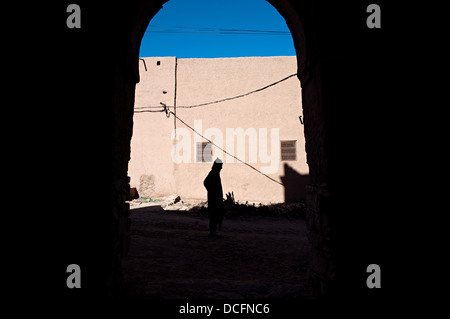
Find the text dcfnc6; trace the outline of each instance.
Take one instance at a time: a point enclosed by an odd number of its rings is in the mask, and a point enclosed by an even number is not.
[[[256,313],[260,314],[264,313],[266,314],[270,312],[269,304],[247,304],[243,303],[241,304],[237,303],[239,304],[224,304],[223,312],[226,314],[227,313],[244,314],[252,314]]]

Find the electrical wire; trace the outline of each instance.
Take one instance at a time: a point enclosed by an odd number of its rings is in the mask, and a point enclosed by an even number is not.
[[[134,113],[156,113],[165,112],[165,109],[161,109],[163,110],[142,110],[134,111]]]
[[[283,34],[269,33],[259,32],[261,33],[253,32],[233,32],[213,31],[201,31],[203,32],[197,31],[184,31],[164,30],[157,30],[149,32],[151,33],[155,33],[174,34],[213,34],[234,35],[268,35],[272,36],[277,35],[291,35],[289,34]]]
[[[264,173],[259,170],[253,166],[226,151],[210,140],[202,135],[189,125],[180,118],[172,111],[168,110],[171,106],[161,105],[163,106],[158,106],[136,107],[134,113],[161,112],[166,112],[166,116],[169,117],[171,113],[175,118],[199,136],[225,153],[259,173],[265,176],[265,177],[278,184],[284,186],[284,184],[276,180]],[[288,79],[297,75],[297,73],[294,73],[280,80],[267,85],[261,88],[242,94],[232,97],[227,98],[205,103],[187,106],[177,106],[177,108],[193,108],[222,102],[244,97],[264,90],[280,83]],[[164,108],[160,110],[147,110],[150,108]]]
[[[253,35],[291,35],[290,31],[266,30],[239,29],[212,28],[208,27],[193,27],[173,26],[153,25],[149,25],[145,33],[186,33],[209,34],[220,34]]]
[[[198,132],[193,128],[177,116],[173,111],[169,111],[169,113],[173,115],[176,119],[182,123],[191,130],[198,135],[208,142],[224,152],[226,154],[231,156],[237,160],[238,161],[242,163],[259,173],[263,175],[272,181],[280,185],[284,186],[284,184],[276,180],[264,173],[259,170],[253,166],[245,162],[232,154],[231,154],[220,147],[209,139],[205,137]]]
[[[264,90],[269,88],[289,79],[289,78],[293,77],[297,75],[297,73],[294,73],[280,80],[267,85],[261,88],[242,94],[235,96],[209,102],[194,105],[184,106],[176,106],[176,108],[193,108],[214,104],[219,103],[244,97]],[[148,109],[157,108],[161,108],[161,106],[147,106],[145,107],[135,107],[135,110]],[[142,111],[135,111],[135,113],[140,113],[144,111]]]

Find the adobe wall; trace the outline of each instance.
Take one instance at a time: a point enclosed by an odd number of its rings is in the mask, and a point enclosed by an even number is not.
[[[237,96],[259,89],[297,72],[297,61],[295,57],[258,57],[199,59],[177,59],[173,57],[157,58],[145,58],[145,64],[141,61],[139,65],[140,81],[136,86],[135,111],[160,109],[139,109],[145,106],[160,106],[161,102],[169,106],[176,104],[177,108],[170,107],[187,124],[244,161],[261,171],[270,171],[269,176],[285,186],[273,181],[217,149],[213,150],[213,158],[221,157],[225,164],[221,174],[224,192],[234,192],[236,200],[275,202],[305,200],[306,191],[298,192],[298,184],[306,185],[309,171],[306,162],[305,143],[302,125],[298,117],[302,115],[300,82],[296,76],[266,89],[247,96],[194,108],[182,108],[182,106],[190,106]],[[135,112],[129,167],[130,186],[139,188],[146,179],[151,179],[152,191],[144,194],[150,197],[159,197],[176,193],[183,198],[206,199],[206,192],[202,183],[211,168],[211,163],[196,162],[196,143],[205,141],[179,121],[175,122],[173,115],[169,118],[162,112]],[[296,140],[296,161],[280,161],[280,140]],[[173,161],[172,152],[176,143],[190,146],[188,151],[185,146],[182,152],[190,151],[190,157],[184,157],[180,164]],[[232,134],[240,129],[254,135],[245,139],[245,154],[238,152],[238,137]],[[277,129],[278,139],[272,140],[272,129]],[[264,155],[270,155],[273,150],[274,155],[268,162]],[[226,143],[234,138],[234,149]],[[175,131],[177,140],[172,140]],[[190,138],[190,144],[183,143]],[[156,157],[154,150],[159,150]]]
[[[165,113],[135,113],[133,119],[133,135],[131,143],[131,158],[128,167],[128,173],[131,187],[137,187],[143,197],[158,197],[173,194],[176,186],[173,172],[175,168],[170,156],[172,147],[171,134],[174,125],[173,118],[167,119]],[[161,106],[160,102],[169,105],[173,105],[175,100],[175,79],[176,57],[159,57],[157,58],[145,58],[145,65],[141,59],[139,69],[140,81],[136,86],[135,111],[140,111],[139,107],[150,106]],[[142,185],[145,190],[139,189],[141,182],[152,185]],[[151,109],[155,112],[160,109]]]

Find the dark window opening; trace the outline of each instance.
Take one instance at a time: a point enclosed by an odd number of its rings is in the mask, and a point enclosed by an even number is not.
[[[197,162],[212,162],[212,144],[211,144],[207,142],[200,142],[198,143],[197,144],[197,151],[196,156]]]
[[[295,161],[296,159],[296,140],[288,140],[286,141],[281,141],[281,160],[284,161]]]

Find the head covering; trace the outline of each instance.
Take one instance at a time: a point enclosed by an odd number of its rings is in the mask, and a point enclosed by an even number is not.
[[[212,169],[221,169],[223,165],[223,161],[219,158],[216,158],[216,159],[213,164]]]

